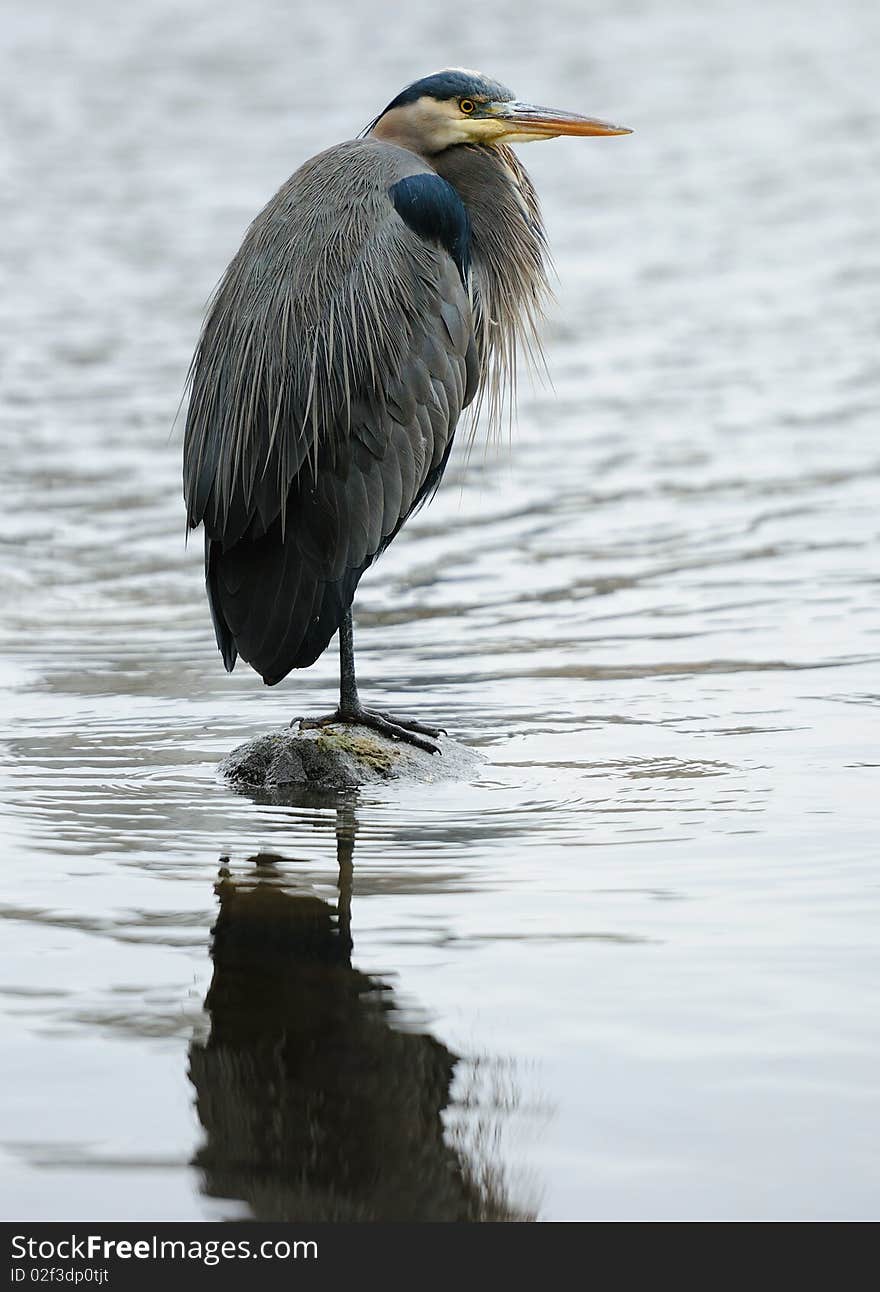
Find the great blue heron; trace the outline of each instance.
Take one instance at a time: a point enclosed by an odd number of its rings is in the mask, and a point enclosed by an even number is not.
[[[351,605],[360,577],[441,481],[461,411],[484,394],[495,411],[512,381],[518,343],[534,340],[546,283],[544,233],[534,187],[509,145],[567,135],[616,135],[630,132],[598,120],[518,102],[506,87],[475,72],[452,68],[415,82],[399,93],[359,138],[318,153],[295,173],[255,219],[214,296],[193,362],[184,454],[184,487],[190,528],[205,523],[206,585],[216,636],[228,672],[240,656],[271,685],[317,660],[339,629],[341,689],[338,710],[314,723],[359,723],[434,752],[437,729],[378,713],[361,705],[355,679]]]

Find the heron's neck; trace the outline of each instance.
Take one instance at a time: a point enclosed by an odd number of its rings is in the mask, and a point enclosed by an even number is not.
[[[537,198],[530,178],[511,149],[504,146],[459,145],[432,156],[429,161],[439,174],[455,187],[469,212],[472,233],[471,252],[477,308],[477,337],[484,377],[489,380],[489,400],[498,412],[505,393],[512,394],[517,346],[521,344],[532,351],[540,348],[537,329],[548,290],[546,241]]]

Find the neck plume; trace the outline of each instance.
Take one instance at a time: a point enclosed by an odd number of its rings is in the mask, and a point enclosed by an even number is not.
[[[457,189],[469,213],[471,224],[472,287],[475,307],[476,334],[482,378],[476,411],[486,402],[491,428],[499,427],[506,414],[511,419],[515,403],[517,353],[522,352],[533,361],[543,362],[539,328],[549,290],[547,274],[548,253],[538,200],[530,178],[511,149],[504,146],[461,145],[444,150],[429,160],[438,173]]]

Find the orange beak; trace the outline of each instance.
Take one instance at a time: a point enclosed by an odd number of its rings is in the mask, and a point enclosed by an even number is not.
[[[513,141],[536,140],[564,135],[581,136],[613,136],[633,133],[630,129],[600,120],[558,110],[513,101],[492,104],[492,115],[511,128],[509,138]]]

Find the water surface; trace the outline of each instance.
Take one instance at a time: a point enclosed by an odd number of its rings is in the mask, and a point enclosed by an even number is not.
[[[556,3],[507,6],[505,24],[474,22],[471,7],[249,4],[138,5],[37,0],[4,16],[0,383],[4,500],[0,516],[2,757],[0,1213],[9,1218],[187,1218],[402,1214],[555,1219],[876,1216],[878,1088],[878,493],[878,17],[874,4]],[[474,784],[370,789],[346,799],[259,805],[218,781],[216,761],[236,743],[298,714],[326,710],[335,685],[336,651],[272,691],[243,668],[224,676],[204,603],[199,542],[185,547],[175,413],[205,300],[255,211],[306,155],[356,132],[404,82],[448,62],[478,65],[530,98],[626,122],[634,136],[522,149],[542,196],[560,282],[545,334],[553,387],[524,385],[511,442],[456,457],[441,491],[363,581],[356,612],[362,690],[378,703],[435,718],[488,757]]]

